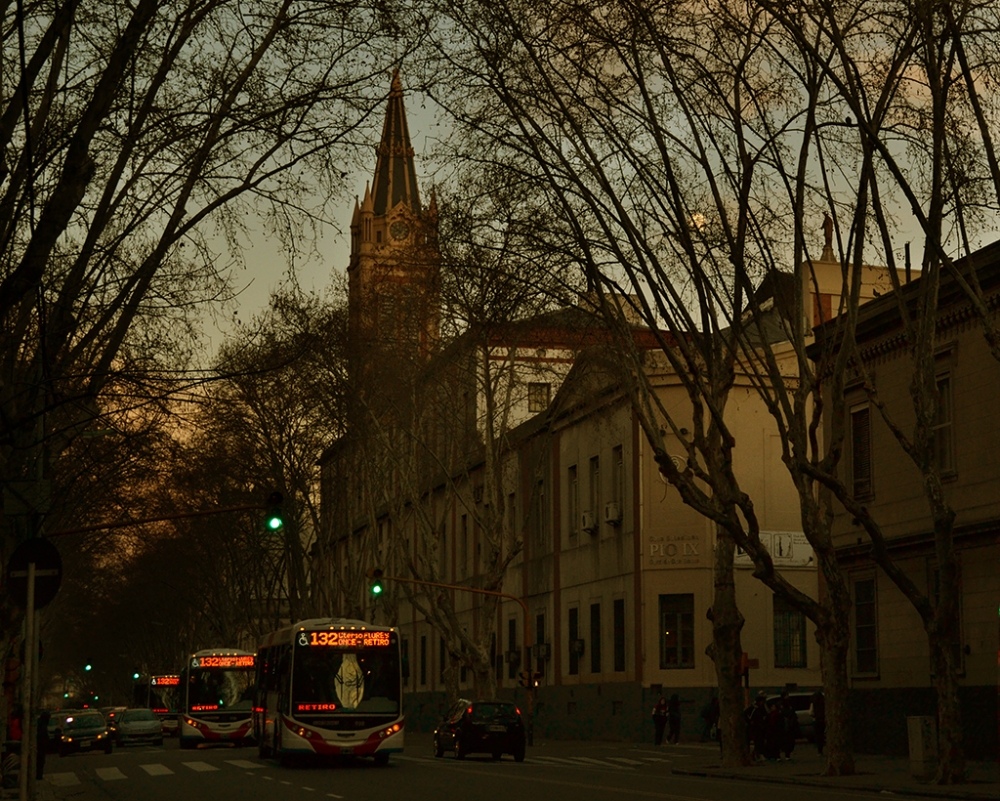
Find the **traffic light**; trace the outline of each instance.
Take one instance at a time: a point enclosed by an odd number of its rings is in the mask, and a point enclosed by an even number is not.
[[[370,583],[369,591],[371,596],[376,599],[382,594],[384,589],[382,580],[383,572],[380,568],[371,568],[368,572]]]
[[[140,673],[136,672],[134,672],[133,675],[133,680],[138,680],[140,677]]]
[[[275,532],[283,528],[284,521],[281,506],[283,502],[283,495],[279,492],[272,492],[269,497],[267,504],[269,508],[267,514],[265,523],[268,530]]]
[[[519,682],[520,686],[527,688],[532,686],[532,673],[529,671],[521,671],[519,674]]]
[[[93,667],[92,664],[92,660],[91,658],[87,658],[87,659],[84,666],[84,672],[88,672],[92,671]]]
[[[542,677],[542,673],[535,671],[531,677],[533,686],[536,688],[540,686],[540,682]]]

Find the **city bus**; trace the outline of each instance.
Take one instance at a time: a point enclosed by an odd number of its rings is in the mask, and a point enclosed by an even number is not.
[[[145,677],[136,681],[134,689],[133,706],[150,708],[160,720],[163,734],[174,735],[178,734],[178,697],[180,685],[180,676],[176,674],[159,674]]]
[[[324,618],[304,620],[271,633],[262,639],[258,649],[256,691],[254,706],[254,734],[262,758],[275,757],[284,762],[293,755],[371,756],[379,766],[387,764],[391,753],[402,753],[404,742],[404,720],[402,714],[402,686],[399,633],[393,628],[374,626],[358,620]]]
[[[194,748],[201,744],[230,744],[241,746],[250,738],[255,674],[255,654],[233,649],[209,649],[190,654],[180,674],[180,692],[179,739],[181,748]]]

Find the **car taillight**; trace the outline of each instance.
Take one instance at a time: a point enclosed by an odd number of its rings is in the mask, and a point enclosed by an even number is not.
[[[519,708],[515,707],[515,710],[517,714],[520,718],[521,715],[521,712]]]
[[[467,710],[467,714],[471,715],[473,711],[473,707],[471,705]]]

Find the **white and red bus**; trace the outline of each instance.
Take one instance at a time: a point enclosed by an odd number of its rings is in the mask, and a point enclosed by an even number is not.
[[[178,697],[180,686],[180,676],[176,674],[158,674],[150,676],[141,685],[137,685],[136,694],[136,706],[147,707],[160,719],[163,734],[174,735],[178,734]],[[140,691],[144,697],[140,702]]]
[[[193,748],[201,744],[231,743],[239,746],[252,736],[251,729],[255,671],[255,654],[233,649],[208,649],[196,652],[189,657],[180,675],[180,696],[179,735],[181,748]]]
[[[314,754],[329,756],[372,756],[377,764],[387,764],[391,753],[402,753],[404,741],[404,720],[402,714],[402,686],[399,633],[393,628],[374,626],[358,620],[323,618],[301,621],[265,636],[258,647],[254,732],[262,758],[274,756],[283,761],[291,755]]]

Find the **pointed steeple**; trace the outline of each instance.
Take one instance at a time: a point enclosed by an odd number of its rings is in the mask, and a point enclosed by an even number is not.
[[[398,70],[394,70],[381,142],[376,150],[377,160],[374,178],[374,214],[378,216],[385,215],[401,202],[418,215],[421,209],[415,171],[414,152],[410,139],[403,100],[403,92]]]

